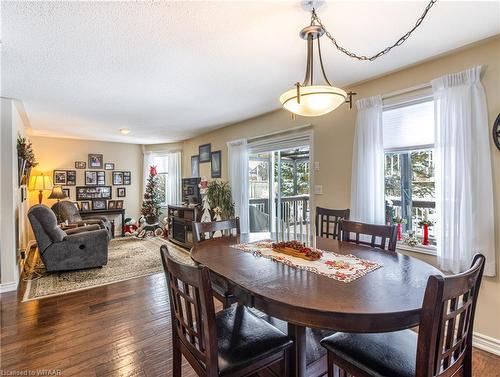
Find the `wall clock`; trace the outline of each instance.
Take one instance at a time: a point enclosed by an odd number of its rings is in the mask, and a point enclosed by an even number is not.
[[[494,142],[497,148],[500,150],[500,114],[499,114],[496,119],[493,126],[492,134]]]

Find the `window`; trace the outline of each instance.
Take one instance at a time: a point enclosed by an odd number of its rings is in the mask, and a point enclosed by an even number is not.
[[[418,223],[426,218],[435,223],[435,186],[434,163],[434,105],[431,98],[425,98],[402,105],[384,107],[383,118],[385,161],[385,184],[386,218],[387,222],[393,222],[395,217],[399,217],[407,221],[402,227],[404,232],[413,232],[418,238],[423,238],[423,230]],[[429,240],[431,246],[436,244],[435,231],[435,226],[429,228]]]
[[[153,156],[153,166],[156,166],[157,172],[159,178],[160,188],[160,197],[162,205],[166,207],[167,205],[166,201],[167,195],[166,196],[167,191],[168,173],[168,156],[164,155],[165,156]]]

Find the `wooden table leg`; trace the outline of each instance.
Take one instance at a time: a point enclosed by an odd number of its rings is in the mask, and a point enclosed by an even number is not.
[[[306,328],[304,327],[288,323],[288,335],[292,338],[294,342],[294,346],[291,353],[291,376],[298,377],[306,377]]]

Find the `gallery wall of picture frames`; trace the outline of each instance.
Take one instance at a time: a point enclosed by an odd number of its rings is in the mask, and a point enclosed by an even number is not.
[[[53,171],[53,181],[54,185],[67,186],[75,186],[74,193],[76,201],[74,205],[82,211],[109,209],[123,209],[123,200],[113,200],[113,186],[126,186],[132,184],[132,175],[130,171],[115,171],[115,162],[104,162],[104,154],[94,153],[89,153],[87,161],[82,160],[74,162],[74,170],[58,169]],[[121,198],[126,198],[126,187],[116,187],[116,197]],[[72,200],[71,189],[68,187],[63,187],[63,191],[69,200]],[[107,182],[106,171],[111,171],[111,182]],[[76,186],[79,182],[80,186]]]
[[[211,151],[211,144],[205,144],[199,146],[199,154],[191,156],[191,178],[200,177],[200,163],[210,162],[211,166],[211,178],[221,178],[222,174],[222,150],[215,151]]]

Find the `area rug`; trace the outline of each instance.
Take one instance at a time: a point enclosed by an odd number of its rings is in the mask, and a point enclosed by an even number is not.
[[[178,258],[180,262],[192,263],[189,252],[162,238],[152,238],[140,239],[131,237],[111,239],[108,250],[108,264],[103,267],[76,271],[53,273],[47,273],[41,265],[31,279],[28,279],[23,301],[28,301],[83,290],[162,272],[163,270],[160,253],[161,244],[167,244],[174,257]]]

